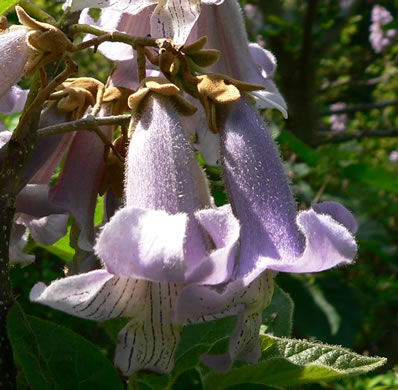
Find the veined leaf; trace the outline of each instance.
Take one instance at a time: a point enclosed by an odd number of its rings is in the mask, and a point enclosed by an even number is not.
[[[341,347],[295,339],[279,338],[267,335],[260,335],[261,344],[263,353],[259,363],[252,365],[240,365],[226,373],[211,373],[206,376],[204,382],[205,388],[215,390],[242,383],[249,383],[279,387],[284,386],[293,386],[306,383],[330,380],[350,375],[362,374],[375,369],[386,363],[386,358],[363,356]]]
[[[22,366],[25,376],[32,390],[68,390],[72,389],[99,390],[122,390],[123,386],[114,367],[102,353],[99,348],[79,335],[68,329],[47,321],[25,314],[17,303],[11,310],[8,316],[7,327],[8,334],[17,360]]]

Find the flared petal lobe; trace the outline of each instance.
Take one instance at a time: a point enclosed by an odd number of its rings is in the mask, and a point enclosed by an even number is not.
[[[338,265],[352,262],[356,252],[356,244],[351,232],[355,230],[355,223],[347,210],[343,207],[329,204],[325,206],[319,205],[313,210],[301,212],[296,219],[295,205],[286,179],[278,152],[261,119],[247,101],[242,99],[230,107],[222,125],[221,146],[222,163],[227,192],[234,212],[241,224],[240,251],[240,262],[236,278],[244,278],[247,284],[267,268],[277,271],[296,272],[315,272],[324,270]]]
[[[126,377],[141,369],[147,369],[160,373],[168,372],[173,368],[174,362],[173,358],[180,336],[180,325],[171,323],[170,312],[175,305],[175,300],[180,289],[178,285],[153,283],[137,279],[117,277],[103,270],[99,270],[54,281],[48,288],[44,283],[37,283],[33,288],[30,294],[31,301],[43,304],[76,316],[87,319],[100,321],[122,316],[131,317],[130,321],[119,333],[119,343],[116,349],[115,363]]]
[[[210,210],[212,203],[204,174],[196,162],[192,147],[187,139],[176,111],[171,102],[164,97],[150,97],[130,141],[126,174],[126,206],[117,212],[105,227],[97,240],[96,249],[98,255],[103,261],[109,272],[127,277],[141,278],[155,282],[198,283],[217,284],[228,280],[232,273],[235,260],[236,246],[239,234],[239,225],[230,211],[227,218],[226,212]],[[202,224],[201,218],[196,212],[207,207],[211,216]],[[215,231],[222,231],[218,237]]]

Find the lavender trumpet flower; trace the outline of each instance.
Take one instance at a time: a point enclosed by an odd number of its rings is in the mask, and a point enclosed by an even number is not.
[[[355,220],[349,211],[336,202],[326,202],[315,205],[311,210],[296,213],[294,202],[283,169],[277,150],[261,119],[248,101],[243,98],[224,109],[223,117],[220,121],[221,143],[221,161],[226,189],[234,214],[240,222],[240,252],[232,281],[222,289],[205,289],[201,286],[188,286],[182,292],[179,300],[177,314],[182,321],[195,317],[195,312],[204,313],[204,317],[227,311],[235,311],[238,315],[237,327],[230,339],[228,352],[223,355],[205,356],[202,361],[219,371],[227,371],[236,359],[254,362],[260,357],[258,334],[261,321],[260,314],[269,302],[267,293],[259,293],[249,304],[244,301],[239,309],[237,297],[259,288],[260,292],[272,288],[272,278],[269,274],[270,270],[274,271],[300,273],[322,271],[339,265],[351,263],[356,255],[357,248],[353,235],[357,227]],[[248,338],[252,342],[247,346]]]
[[[126,205],[116,213],[100,234],[95,247],[97,255],[102,259],[105,269],[57,280],[47,287],[42,283],[35,285],[31,292],[31,300],[80,317],[95,320],[103,320],[121,316],[130,317],[130,322],[119,332],[119,343],[116,350],[115,363],[126,376],[138,370],[147,369],[160,373],[169,372],[173,366],[173,357],[180,337],[181,323],[172,317],[180,291],[188,284],[219,284],[228,280],[233,272],[239,228],[238,223],[227,209],[222,209],[207,223],[208,229],[202,227],[203,222],[198,210],[212,207],[211,201],[203,173],[197,165],[189,143],[180,124],[175,108],[166,98],[155,95],[146,98],[145,108],[136,124],[129,148],[126,187]]]

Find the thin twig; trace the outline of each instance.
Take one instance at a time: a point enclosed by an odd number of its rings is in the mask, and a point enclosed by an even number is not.
[[[377,84],[382,82],[386,82],[398,74],[398,71],[395,71],[390,74],[376,77],[365,80],[357,80],[349,79],[330,81],[326,81],[321,85],[320,90],[322,91],[331,88],[351,85],[349,86],[368,86]]]
[[[53,17],[42,10],[37,6],[33,4],[28,0],[19,0],[18,3],[27,13],[31,15],[36,19],[49,24],[54,25],[56,24],[56,20]]]
[[[67,55],[65,58],[67,65],[64,71],[57,76],[43,89],[41,89],[32,103],[22,115],[18,124],[11,138],[21,143],[29,130],[25,124],[25,122],[31,117],[32,113],[36,111],[44,102],[55,88],[63,82],[73,73],[77,72],[77,65],[73,63],[71,59]]]
[[[311,145],[314,147],[318,147],[325,144],[330,143],[339,143],[348,141],[357,140],[364,138],[394,138],[398,137],[398,130],[394,129],[387,130],[365,130],[361,131],[349,132],[338,133],[330,135],[330,134],[319,133],[317,138]]]
[[[327,175],[322,185],[318,191],[316,195],[311,203],[311,205],[316,204],[319,200],[325,189],[327,185],[330,180],[331,176],[329,175]]]
[[[360,104],[352,106],[339,109],[322,111],[318,114],[321,116],[325,116],[329,115],[338,114],[349,113],[358,111],[369,110],[375,108],[382,108],[387,106],[398,105],[398,100],[390,100],[392,101],[388,101],[376,103],[370,103]]]
[[[107,125],[127,125],[130,119],[130,115],[126,114],[126,115],[111,116],[99,118],[89,115],[87,117],[75,121],[67,122],[42,128],[37,131],[37,137],[42,138],[53,135],[76,131],[85,129],[90,130],[94,129],[95,127]]]
[[[138,80],[140,82],[146,78],[146,63],[145,50],[144,46],[140,45],[136,45],[135,50],[136,48],[137,58]]]
[[[92,46],[97,46],[101,43],[107,41],[116,42],[120,42],[128,44],[134,47],[141,46],[159,47],[159,40],[150,37],[134,36],[124,33],[116,31],[109,32],[90,25],[80,24],[75,24],[70,27],[69,32],[70,35],[74,35],[78,33],[86,33],[98,36],[97,37],[78,45],[77,46],[78,50]]]

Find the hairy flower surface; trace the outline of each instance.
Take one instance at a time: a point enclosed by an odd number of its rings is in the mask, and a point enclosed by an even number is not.
[[[221,143],[221,161],[226,189],[233,211],[241,226],[239,256],[232,281],[223,288],[205,289],[201,286],[189,286],[182,291],[178,304],[178,316],[184,321],[195,317],[195,311],[210,317],[224,311],[238,314],[237,326],[229,342],[228,353],[221,355],[205,356],[202,361],[219,371],[225,371],[231,368],[232,363],[237,359],[255,362],[260,357],[258,339],[261,313],[268,304],[269,291],[272,287],[272,278],[269,271],[301,273],[322,271],[339,265],[351,263],[356,255],[357,248],[353,235],[356,230],[356,223],[349,211],[336,202],[326,202],[314,205],[312,209],[297,213],[291,192],[276,148],[261,119],[249,102],[244,98],[226,108],[220,123]],[[258,292],[251,303],[243,301],[241,306],[237,305],[236,298],[257,289]],[[247,339],[252,340],[249,347],[245,344]]]
[[[115,363],[126,376],[143,368],[162,373],[170,371],[173,366],[173,358],[180,336],[181,323],[172,318],[180,292],[186,286],[192,284],[211,285],[228,281],[234,268],[239,232],[239,225],[228,209],[213,209],[203,172],[198,166],[173,106],[165,97],[149,97],[129,145],[126,190],[126,205],[115,214],[99,235],[96,246],[96,253],[102,259],[105,269],[57,280],[47,287],[42,283],[36,284],[31,293],[32,300],[83,318],[101,320],[122,316],[131,318],[127,326],[120,331]],[[199,214],[204,207],[208,213],[214,212],[211,218]]]
[[[24,73],[24,67],[28,58],[32,53],[32,49],[26,44],[26,37],[28,30],[24,28],[19,28],[11,31],[0,33],[0,50],[1,54],[0,61],[0,99],[7,94],[13,85],[15,85],[20,80]]]

